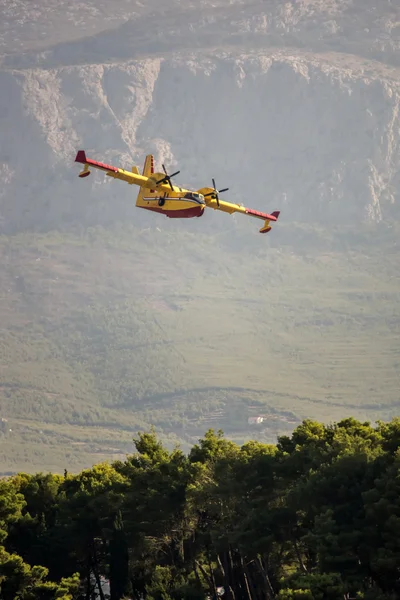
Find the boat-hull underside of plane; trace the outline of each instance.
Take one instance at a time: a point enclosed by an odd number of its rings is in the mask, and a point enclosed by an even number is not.
[[[140,206],[140,208],[163,214],[170,218],[188,218],[199,217],[203,215],[205,206],[196,206],[185,208],[173,210],[164,209],[160,207],[152,206]]]

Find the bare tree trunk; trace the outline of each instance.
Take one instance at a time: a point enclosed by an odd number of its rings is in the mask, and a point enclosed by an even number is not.
[[[185,563],[185,550],[184,537],[184,533],[182,532],[180,549],[181,551],[181,559],[182,563],[180,564],[184,565]]]
[[[239,581],[237,581],[236,572],[235,568],[233,555],[232,550],[230,545],[228,553],[230,571],[232,586],[231,590],[232,588],[234,599],[237,594],[240,596],[241,594],[241,586]]]
[[[202,586],[201,581],[197,568],[196,562],[194,559],[193,564],[193,568],[195,575],[196,580],[200,588]]]
[[[98,567],[97,554],[94,539],[92,542],[92,563],[93,571],[101,600],[105,600],[105,596],[101,585],[100,576]]]
[[[224,579],[224,581],[226,577],[225,570],[221,561],[220,555],[218,553],[217,558],[218,565],[220,569]]]
[[[216,598],[216,589],[215,582],[213,576],[209,576],[201,564],[197,561],[195,561],[201,572],[210,589],[210,592],[213,597]]]
[[[139,596],[136,590],[135,586],[135,582],[133,578],[131,577],[130,579],[131,583],[132,591],[135,600],[141,600],[141,596]]]
[[[223,555],[224,568],[224,574],[225,592],[227,600],[235,600],[235,594],[231,585],[232,574],[228,558],[228,551],[224,551],[222,557]]]
[[[92,591],[91,576],[91,570],[89,564],[87,567],[87,579],[86,592],[86,596],[85,600],[91,600]]]
[[[265,569],[260,556],[257,556],[257,562],[259,569],[264,581],[265,586],[266,596],[268,600],[275,598],[275,593],[273,589],[267,573]]]
[[[232,574],[233,584],[234,589],[237,596],[246,600],[249,600],[250,596],[249,594],[248,585],[243,568],[243,563],[240,552],[238,550],[234,550],[230,547],[229,555]]]
[[[258,600],[259,598],[259,594],[258,594],[254,585],[253,578],[250,572],[250,570],[247,563],[244,560],[243,565],[251,591],[252,596],[253,600]],[[255,561],[250,561],[253,562]]]
[[[251,587],[251,583],[249,581],[248,575],[248,571],[242,556],[240,552],[238,552],[239,561],[245,586],[245,589],[247,594],[248,600],[253,600],[253,596],[252,592],[250,588]]]
[[[100,597],[101,600],[105,600],[105,596],[103,591],[102,588],[99,574],[97,569],[95,569],[94,572],[95,577]]]
[[[207,559],[210,572],[210,576],[212,584],[213,593],[215,598],[217,598],[217,594],[216,587],[215,579],[210,555],[209,548],[207,548],[206,551]]]
[[[303,573],[307,573],[308,572],[306,567],[303,561],[298,545],[296,540],[293,540],[293,544],[297,558],[299,563],[300,569]]]

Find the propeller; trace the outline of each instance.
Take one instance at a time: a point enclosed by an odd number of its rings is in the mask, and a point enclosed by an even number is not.
[[[226,188],[219,190],[216,189],[216,186],[214,178],[212,180],[213,184],[213,188],[214,188],[213,192],[210,192],[204,195],[204,197],[210,196],[211,197],[217,201],[218,208],[220,206],[219,201],[219,193],[222,193],[229,190],[229,188]]]
[[[165,178],[164,176],[161,180],[156,181],[156,184],[166,183],[168,182],[172,190],[173,190],[173,186],[171,182],[172,177],[173,177],[180,173],[180,171],[178,171],[170,175],[168,173],[163,163],[162,166],[162,167],[165,174]]]

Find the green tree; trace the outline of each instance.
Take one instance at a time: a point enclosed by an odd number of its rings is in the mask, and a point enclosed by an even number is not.
[[[76,475],[22,474],[0,482],[0,534],[4,546],[0,546],[0,598],[30,600],[56,598],[90,600],[95,590],[104,599],[101,584],[102,575],[110,580],[111,600],[121,600],[125,596],[155,600],[201,599],[207,594],[214,599],[221,584],[227,600],[258,600],[289,599],[330,600],[352,596],[365,600],[392,600],[400,596],[400,503],[400,420],[372,425],[349,418],[328,426],[307,419],[288,436],[281,436],[275,446],[252,441],[240,446],[226,439],[221,431],[208,430],[186,456],[177,448],[168,452],[153,431],[139,434],[135,441],[135,452],[124,461],[97,465]]]
[[[18,490],[17,486],[14,485],[13,481],[7,480],[0,480],[0,544],[4,541],[8,534],[9,529],[12,523],[14,523],[20,518],[25,502],[23,495]]]
[[[51,600],[55,599],[68,600],[73,600],[78,598],[79,583],[79,575],[77,574],[69,578],[64,578],[58,583],[46,581],[48,570],[44,567],[36,565],[32,567],[23,561],[21,557],[15,554],[10,554],[2,547],[0,547],[0,595],[3,600]]]
[[[94,580],[100,597],[104,600],[101,584],[101,576],[109,573],[109,555],[110,547],[109,543],[115,533],[114,525],[123,505],[126,482],[124,476],[112,466],[106,463],[101,463],[90,469],[86,469],[76,476],[70,476],[65,479],[63,486],[64,499],[60,506],[59,523],[57,531],[62,531],[67,544],[67,548],[72,560],[78,569],[86,589],[86,598],[90,598]]]

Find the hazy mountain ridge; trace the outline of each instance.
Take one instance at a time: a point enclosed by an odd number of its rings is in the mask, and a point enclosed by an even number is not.
[[[66,15],[62,5],[48,9],[49,2],[31,6],[23,2],[13,3],[14,11],[8,11],[3,33],[0,37],[7,53],[7,43],[14,53],[4,60],[6,65],[16,67],[68,65],[85,62],[107,62],[111,60],[136,58],[142,54],[175,51],[182,47],[189,49],[204,49],[214,46],[240,45],[289,46],[307,49],[317,52],[335,50],[399,65],[398,51],[400,47],[400,8],[389,0],[377,4],[372,0],[299,0],[282,3],[275,0],[245,2],[230,0],[191,2],[176,1],[160,6],[155,2],[142,3],[119,0],[111,5],[94,3],[76,4],[69,6]],[[42,25],[41,36],[34,42],[41,47],[36,54],[23,54],[24,42],[29,35],[33,23],[29,19],[30,9]],[[64,24],[60,30],[59,43],[49,48],[60,22]],[[43,36],[48,40],[47,49],[41,40]],[[35,45],[32,41],[27,43],[32,51]]]

